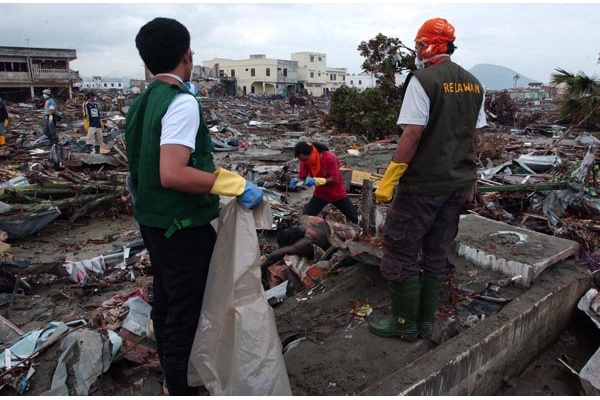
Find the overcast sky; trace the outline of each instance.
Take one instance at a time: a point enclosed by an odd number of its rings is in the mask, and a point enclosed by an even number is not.
[[[381,33],[389,37],[396,37],[412,48],[417,30],[425,20],[436,17],[446,18],[456,29],[456,51],[452,59],[467,69],[482,63],[496,64],[515,70],[522,76],[548,84],[550,75],[558,67],[574,73],[581,71],[591,76],[600,77],[600,67],[597,63],[600,51],[600,3],[496,3],[480,4],[458,3],[377,3],[289,3],[190,3],[168,4],[157,3],[99,4],[73,3],[0,3],[0,45],[76,49],[78,58],[71,65],[82,76],[91,76],[143,78],[143,64],[135,48],[134,39],[140,27],[157,16],[174,18],[185,24],[191,34],[195,63],[214,58],[247,59],[250,54],[264,54],[269,58],[289,59],[292,52],[314,51],[327,54],[327,67],[346,68],[349,73],[360,73],[363,60],[356,47]]]

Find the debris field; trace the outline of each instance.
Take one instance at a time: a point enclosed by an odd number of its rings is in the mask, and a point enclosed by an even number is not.
[[[152,301],[152,266],[132,214],[132,204],[125,184],[128,168],[124,136],[126,111],[131,99],[119,92],[100,92],[98,98],[105,125],[101,154],[86,153],[81,108],[83,93],[76,93],[73,99],[57,99],[62,118],[58,125],[59,145],[52,146],[42,132],[43,111],[37,102],[8,102],[10,125],[0,152],[0,345],[4,354],[0,376],[0,392],[4,395],[163,395],[162,375],[148,316]],[[262,187],[273,214],[273,229],[256,231],[262,258],[277,248],[277,230],[296,224],[311,193],[311,188],[289,189],[289,180],[298,174],[298,161],[293,158],[293,146],[300,140],[324,143],[339,157],[348,193],[362,215],[360,225],[351,224],[333,207],[324,208],[322,215],[335,229],[330,252],[315,250],[311,257],[286,256],[280,265],[281,274],[263,282],[267,301],[272,305],[293,395],[354,395],[405,363],[492,315],[527,289],[512,278],[491,270],[483,270],[452,253],[453,274],[447,281],[437,314],[434,338],[414,345],[403,354],[394,353],[389,341],[368,333],[367,318],[383,315],[391,304],[377,269],[382,256],[379,232],[388,206],[374,204],[373,193],[395,151],[397,137],[369,142],[364,137],[338,132],[323,123],[330,104],[326,97],[302,104],[275,97],[233,97],[199,98],[215,149],[215,164],[241,174]],[[576,242],[580,246],[574,264],[589,273],[592,284],[600,284],[600,204],[598,200],[598,133],[562,126],[553,102],[535,108],[500,96],[485,102],[489,126],[482,131],[476,154],[480,169],[476,199],[463,212]],[[285,356],[301,341],[309,341],[322,360],[315,364],[315,354]],[[344,357],[346,346],[364,346],[364,360]],[[497,245],[518,252],[517,237],[498,238]],[[579,371],[588,359],[562,357],[562,363]],[[580,388],[555,387],[551,394],[581,394]],[[376,359],[392,360],[386,368],[379,368]],[[564,365],[561,374],[572,374]]]

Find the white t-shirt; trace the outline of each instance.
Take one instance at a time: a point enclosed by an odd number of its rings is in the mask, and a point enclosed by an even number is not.
[[[429,115],[430,100],[416,76],[412,76],[408,84],[398,119],[397,124],[403,127],[408,124],[414,125],[427,126]],[[480,108],[476,125],[476,128],[481,128],[487,125],[484,107],[485,99],[485,91],[484,93],[483,100]]]
[[[165,114],[161,120],[162,126],[160,142],[161,146],[167,144],[176,144],[188,147],[194,152],[195,148],[196,135],[200,125],[200,115],[197,100],[192,96],[187,94],[179,93],[169,106]]]

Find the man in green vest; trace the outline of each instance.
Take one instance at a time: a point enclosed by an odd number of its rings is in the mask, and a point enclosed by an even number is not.
[[[154,78],[148,87],[130,106],[126,120],[126,141],[130,175],[128,183],[134,198],[134,215],[139,224],[141,233],[150,255],[153,275],[153,306],[151,315],[159,358],[165,377],[167,389],[171,395],[198,395],[201,388],[188,386],[187,379],[188,362],[199,319],[209,266],[217,235],[209,222],[219,216],[219,195],[236,196],[239,202],[251,210],[262,202],[262,190],[236,173],[214,166],[212,141],[200,109],[200,105],[188,86],[193,67],[190,33],[180,22],[167,18],[155,18],[140,29],[135,40],[139,54]]]
[[[448,253],[457,233],[461,207],[474,192],[477,169],[474,159],[477,130],[486,125],[484,109],[484,88],[473,75],[452,61],[450,57],[455,48],[454,27],[443,18],[435,18],[424,22],[415,37],[417,70],[408,75],[403,88],[404,94],[397,124],[404,129],[394,155],[375,194],[377,203],[391,202],[382,231],[383,241],[383,256],[380,270],[382,277],[389,282],[392,302],[392,314],[387,318],[370,322],[370,331],[385,338],[395,336],[407,341],[430,337],[432,333],[433,319],[445,279],[449,272]]]

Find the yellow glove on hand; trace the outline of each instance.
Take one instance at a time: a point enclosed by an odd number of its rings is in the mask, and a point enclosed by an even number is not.
[[[315,177],[317,178],[314,178],[316,187],[317,186],[321,186],[326,184],[326,178],[319,177]]]
[[[7,128],[8,128],[9,122],[9,121],[10,120],[6,119],[2,122],[4,123],[4,127]]]
[[[391,201],[393,197],[394,192],[394,188],[396,184],[402,176],[406,170],[409,164],[401,163],[396,163],[392,161],[388,166],[385,173],[383,178],[379,186],[375,192],[376,203],[387,203]]]
[[[85,119],[87,120],[84,120],[83,125],[85,131],[87,132],[89,128],[89,120]]]
[[[243,193],[246,185],[246,179],[236,173],[223,168],[218,168],[215,172],[217,178],[214,183],[210,191],[211,194],[223,195],[232,197],[234,196],[238,196]]]
[[[101,129],[104,129],[105,127],[105,125],[103,121],[101,121]]]

